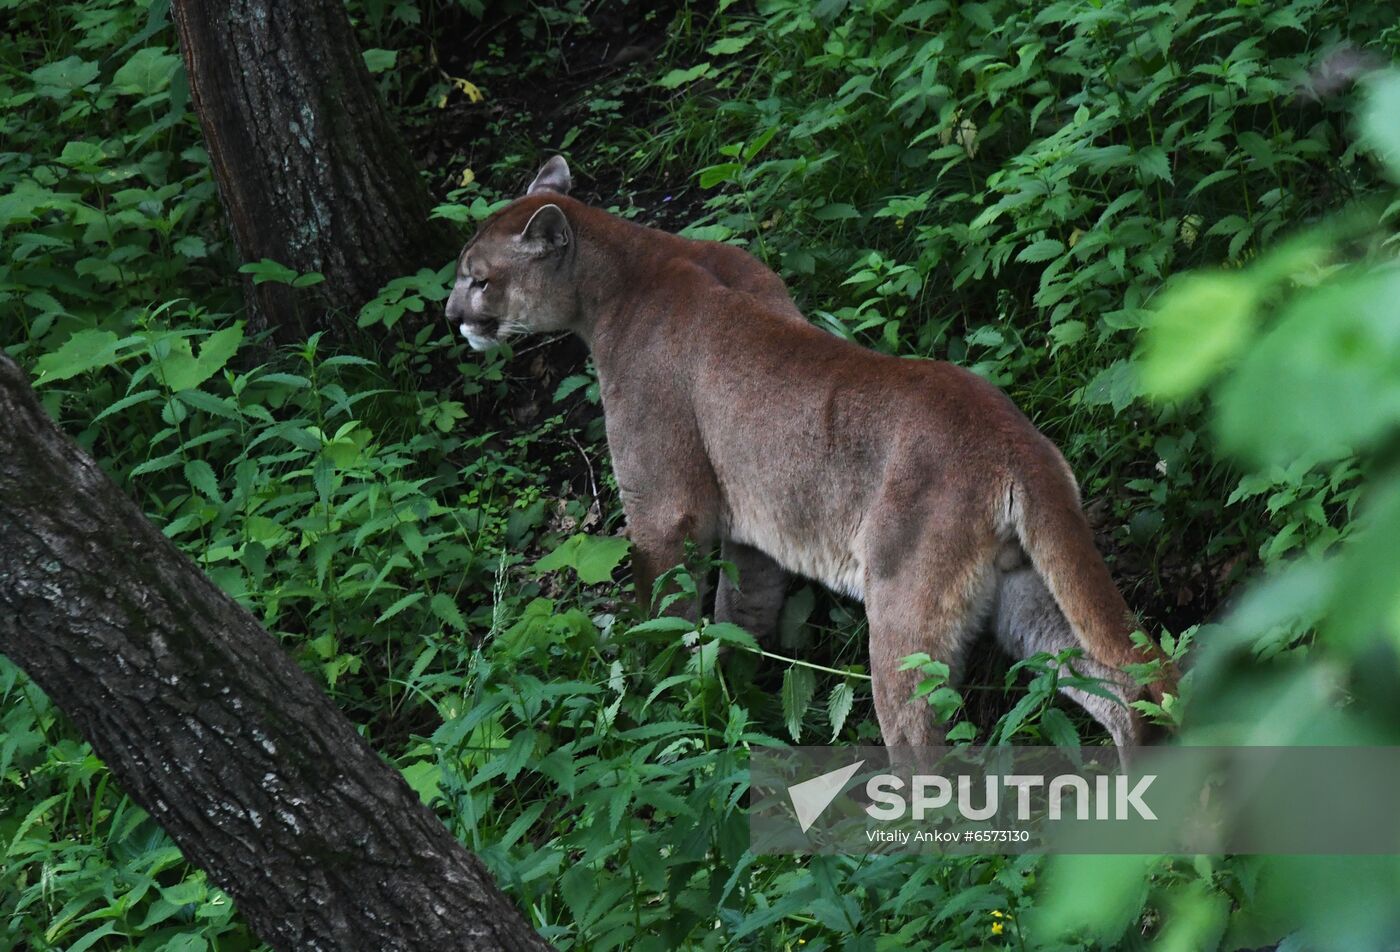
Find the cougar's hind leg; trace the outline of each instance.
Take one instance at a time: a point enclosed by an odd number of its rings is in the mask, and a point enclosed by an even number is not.
[[[1021,659],[1042,652],[1054,655],[1070,648],[1083,648],[1044,582],[1027,562],[1011,567],[1016,560],[1003,555],[999,560],[993,627],[998,641],[1014,658]],[[1071,666],[1078,674],[1099,679],[1115,697],[1109,698],[1067,684],[1060,691],[1078,704],[1108,731],[1125,759],[1142,740],[1141,716],[1127,705],[1138,696],[1139,690],[1123,672],[1094,660],[1085,653],[1071,662]]]
[[[944,733],[926,699],[912,697],[924,674],[916,670],[900,671],[901,663],[907,656],[921,652],[948,665],[952,684],[958,682],[967,646],[985,624],[996,576],[990,557],[968,552],[964,546],[932,547],[919,546],[929,557],[908,559],[904,571],[882,580],[867,571],[866,602],[870,633],[871,670],[876,713],[886,746],[935,746],[944,743]]]
[[[716,620],[739,625],[761,641],[769,641],[776,632],[788,581],[788,573],[772,559],[753,547],[729,540],[723,540],[720,558],[733,564],[738,569],[738,585],[734,583],[726,572],[721,571],[716,596]]]

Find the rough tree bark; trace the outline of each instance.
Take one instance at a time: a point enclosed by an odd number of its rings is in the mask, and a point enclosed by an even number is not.
[[[391,278],[445,263],[457,249],[446,223],[428,220],[429,197],[371,79],[341,0],[172,0],[171,13],[178,30],[191,93],[237,248],[245,262],[269,258],[302,273],[318,271],[326,281],[298,292],[281,283],[244,284],[254,327],[270,326],[282,341],[336,325],[324,315],[351,316]]]
[[[538,950],[549,949],[495,885],[478,859],[466,851],[252,616],[214,586],[46,415],[16,365],[0,352],[0,647],[69,715],[126,790],[166,829],[186,854],[232,895],[249,925],[269,944],[284,950]]]

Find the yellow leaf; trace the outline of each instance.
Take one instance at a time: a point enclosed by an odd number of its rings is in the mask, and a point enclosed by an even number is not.
[[[460,187],[465,187],[470,184],[475,180],[474,172],[469,167],[463,170],[460,179]]]
[[[483,101],[484,95],[476,85],[465,79],[459,78],[451,78],[452,85],[465,94],[471,103],[477,103]]]

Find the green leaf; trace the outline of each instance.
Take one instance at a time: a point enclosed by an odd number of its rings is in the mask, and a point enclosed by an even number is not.
[[[620,537],[608,537],[586,536],[579,550],[575,567],[581,580],[587,584],[599,584],[610,580],[613,571],[626,556],[629,547],[627,539]]]
[[[145,390],[125,397],[107,406],[93,419],[94,423],[99,422],[107,417],[121,412],[133,406],[161,398],[163,394],[157,390]]]
[[[187,482],[194,488],[213,501],[222,502],[216,477],[210,464],[204,460],[197,459],[186,462],[184,472]]]
[[[815,594],[811,586],[804,585],[791,595],[785,602],[781,611],[778,625],[782,644],[787,645],[797,644],[802,633],[815,608]]]
[[[1144,182],[1148,183],[1159,180],[1171,183],[1172,177],[1169,158],[1163,149],[1159,146],[1148,146],[1138,151],[1135,160],[1138,170],[1142,173]]]
[[[93,143],[82,141],[71,141],[66,144],[58,158],[61,164],[83,171],[95,171],[106,156],[101,147]]]
[[[734,235],[734,230],[728,226],[719,224],[709,225],[690,225],[677,233],[683,237],[705,241],[726,241]]]
[[[68,952],[86,952],[102,939],[118,931],[118,927],[116,923],[109,922],[99,928],[87,933],[80,939],[67,947]]]
[[[1037,936],[1102,940],[1105,947],[1118,948],[1120,935],[1135,920],[1147,897],[1149,869],[1166,858],[1139,854],[1122,855],[1084,854],[1052,857],[1042,875],[1045,888],[1037,903]]]
[[[784,720],[794,743],[799,743],[802,723],[815,695],[815,680],[811,669],[798,665],[793,665],[788,668],[784,675],[781,697]]]
[[[1084,337],[1087,329],[1084,321],[1074,320],[1065,320],[1049,329],[1048,335],[1054,344],[1052,350],[1057,350],[1061,347],[1076,343]]]
[[[96,63],[85,61],[76,56],[69,56],[63,60],[40,67],[30,74],[39,94],[51,98],[60,100],[69,98],[74,91],[92,82],[98,76],[99,68]]]
[[[945,740],[949,742],[973,741],[977,735],[977,730],[975,725],[967,721],[961,721],[945,733]]]
[[[688,69],[672,69],[656,83],[664,89],[674,89],[691,82],[709,72],[712,65],[708,62],[702,62]]]
[[[172,452],[160,457],[151,459],[133,468],[128,475],[132,478],[151,473],[164,471],[180,464],[181,460],[178,452]]]
[[[394,617],[403,611],[426,597],[426,593],[420,591],[410,593],[398,599],[376,619],[376,626]]]
[[[177,253],[186,258],[195,259],[206,257],[208,252],[205,240],[197,236],[185,236],[174,243],[172,247]]]
[[[1049,707],[1043,713],[1040,720],[1041,729],[1046,738],[1054,745],[1058,747],[1080,747],[1080,738],[1072,722],[1062,711],[1054,707]]]
[[[1366,90],[1364,103],[1359,116],[1362,142],[1373,151],[1387,169],[1392,180],[1400,181],[1400,124],[1395,117],[1400,116],[1400,71],[1392,69],[1372,74],[1364,83]]]
[[[754,35],[734,37],[724,37],[711,44],[706,51],[707,55],[716,56],[731,55],[740,51],[747,47],[754,39]]]
[[[746,145],[742,152],[742,157],[745,162],[750,162],[768,145],[777,134],[779,130],[779,126],[771,126]]]
[[[474,220],[474,215],[469,207],[453,203],[437,204],[431,211],[430,217],[436,219],[443,219],[459,223],[466,223]],[[361,326],[365,326],[362,322]]]
[[[180,64],[179,56],[166,53],[164,47],[155,46],[138,49],[116,73],[113,78],[112,89],[121,94],[143,96],[148,96],[166,89],[170,84]]]
[[[724,643],[737,645],[747,649],[755,651],[760,650],[759,644],[749,632],[737,625],[725,622],[718,622],[707,625],[704,629],[703,634]]]
[[[466,631],[467,625],[456,603],[447,594],[439,592],[431,597],[430,608],[434,616],[446,624],[460,631]]]
[[[707,167],[699,171],[699,182],[702,188],[710,188],[721,183],[733,180],[742,167],[737,163],[729,162]]]
[[[74,334],[55,352],[43,355],[34,365],[38,375],[34,386],[40,386],[56,381],[63,380],[94,369],[107,366],[115,362],[118,343],[118,336],[110,331],[94,330],[84,330]]]
[[[1124,358],[1115,362],[1098,373],[1084,389],[1084,401],[1091,406],[1111,405],[1116,412],[1120,412],[1132,403],[1140,394],[1140,386],[1138,378],[1138,367]]]
[[[859,211],[852,205],[845,203],[828,203],[817,208],[811,213],[813,219],[820,221],[829,221],[853,219],[861,217]]]
[[[327,454],[323,450],[321,455],[317,458],[312,470],[313,483],[319,499],[323,505],[329,505],[333,487],[333,479],[335,468],[334,464]]]
[[[1047,238],[1034,242],[1022,250],[1017,256],[1016,260],[1028,263],[1037,263],[1049,260],[1062,254],[1066,248],[1060,240]]]
[[[563,379],[557,387],[553,397],[553,402],[559,402],[580,388],[585,387],[592,382],[589,376],[582,374],[574,374]]]
[[[855,692],[848,681],[842,681],[835,686],[828,696],[827,709],[829,722],[832,728],[831,742],[835,742],[841,731],[853,706]]]
[[[370,73],[374,74],[381,73],[394,68],[397,58],[397,50],[374,48],[363,50],[362,57]]]
[[[1286,464],[1302,455],[1315,462],[1378,445],[1392,437],[1400,423],[1400,324],[1396,319],[1396,302],[1400,300],[1400,274],[1392,270],[1334,280],[1312,291],[1294,290],[1278,321],[1241,356],[1238,369],[1218,390],[1217,432],[1227,449],[1253,462]]]
[[[205,339],[201,346],[198,360],[201,376],[205,379],[224,368],[236,352],[244,337],[243,322],[238,322],[231,326],[215,332]]]
[[[696,624],[682,617],[665,615],[644,621],[628,629],[628,634],[634,634],[656,632],[666,633],[695,630]]]
[[[441,766],[433,761],[421,760],[402,768],[401,772],[409,786],[419,797],[425,805],[429,805],[442,796],[441,786],[442,774]]]
[[[159,887],[162,898],[176,906],[183,906],[201,902],[206,898],[208,887],[202,877],[195,876],[169,887]]]
[[[194,356],[187,339],[176,341],[170,353],[157,367],[156,377],[172,391],[193,389],[222,369],[236,352],[243,339],[243,326],[241,322],[205,337],[198,356]]]
[[[304,376],[279,372],[262,374],[257,380],[261,383],[271,383],[294,390],[306,389],[310,387],[310,380]]]
[[[610,580],[614,570],[627,554],[628,541],[622,537],[591,536],[580,533],[565,541],[531,567],[532,572],[540,573],[559,570],[566,567],[573,568],[582,582],[586,584],[599,584]]]
[[[240,273],[251,274],[255,285],[269,282],[291,284],[298,276],[297,272],[273,260],[264,258],[257,262],[244,263],[239,269]]]
[[[1159,399],[1170,400],[1181,398],[1198,390],[1227,362],[1237,355],[1250,337],[1255,323],[1256,291],[1251,281],[1238,275],[1219,273],[1191,274],[1173,283],[1161,294],[1153,318],[1146,331],[1139,363],[1143,390]]]

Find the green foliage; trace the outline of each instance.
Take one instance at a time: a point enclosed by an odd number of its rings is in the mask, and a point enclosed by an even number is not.
[[[1395,594],[1400,588],[1400,480],[1389,455],[1400,433],[1394,380],[1400,367],[1395,302],[1400,285],[1390,237],[1365,212],[1309,230],[1230,276],[1190,276],[1165,293],[1143,343],[1145,378],[1161,398],[1184,398],[1214,380],[1211,418],[1223,449],[1239,458],[1253,480],[1295,482],[1312,471],[1360,473],[1362,482],[1347,495],[1346,525],[1257,583],[1221,622],[1196,632],[1206,645],[1197,663],[1198,694],[1183,741],[1216,744],[1393,744],[1400,735],[1392,701],[1400,676],[1400,618]],[[1298,944],[1320,948],[1383,948],[1400,930],[1391,900],[1400,886],[1400,866],[1393,857],[1255,857],[1212,869],[1209,859],[1198,860],[1197,878],[1166,875],[1162,858],[1065,857],[1056,861],[1042,926],[1051,934],[1121,935],[1127,923],[1121,912],[1143,907],[1149,876],[1156,871],[1175,921],[1162,933],[1162,948],[1251,945],[1260,937],[1292,931]],[[1392,122],[1373,108],[1400,80],[1392,71],[1373,78],[1362,113],[1365,133],[1396,176],[1400,160],[1372,130]],[[1314,664],[1266,666],[1238,685],[1240,655],[1269,658],[1291,650]],[[1228,288],[1229,305],[1202,308],[1198,288]],[[1123,891],[1118,903],[1087,905],[1082,897],[1108,887]],[[1324,669],[1351,685],[1349,703],[1339,703],[1338,688],[1317,680]],[[1234,321],[1228,342],[1212,325]],[[1321,882],[1346,885],[1318,890]]]
[[[1378,183],[1375,164],[1346,145],[1346,98],[1310,98],[1302,85],[1329,43],[1374,41],[1385,56],[1398,42],[1388,4],[1279,0],[1244,3],[905,3],[824,4],[771,0],[760,7],[761,29],[773,38],[721,59],[690,45],[712,92],[677,101],[673,119],[700,188],[714,190],[695,236],[740,239],[788,277],[800,302],[819,324],[881,350],[955,360],[1000,384],[1067,452],[1089,495],[1107,498],[1123,543],[1139,546],[1154,535],[1152,585],[1166,563],[1194,558],[1223,563],[1242,540],[1291,530],[1301,541],[1338,525],[1352,481],[1294,486],[1300,500],[1273,506],[1257,493],[1237,493],[1224,513],[1212,501],[1228,494],[1240,474],[1189,449],[1200,438],[1201,410],[1194,401],[1165,416],[1148,405],[1130,356],[1155,294],[1170,273],[1204,265],[1234,269],[1295,225]],[[1251,311],[1228,271],[1172,286],[1219,319],[1199,326],[1191,345],[1225,354],[1246,338]],[[1156,393],[1171,375],[1184,393],[1195,386],[1164,357],[1144,368]],[[758,24],[735,16],[717,22],[718,42],[757,36]],[[1377,115],[1394,89],[1378,80]],[[1320,521],[1301,512],[1303,500],[1329,514]]]
[[[271,349],[239,320],[238,274],[304,288],[323,276],[234,259],[162,2],[0,0],[14,27],[0,44],[1,343],[31,371],[47,409],[225,591],[255,612],[561,949],[1240,948],[1285,941],[1316,948],[1379,949],[1396,935],[1394,861],[1246,858],[757,857],[748,852],[744,759],[751,745],[875,740],[860,612],[801,586],[783,611],[781,654],[732,625],[637,615],[616,576],[627,552],[596,418],[598,380],[588,370],[538,380],[508,351],[468,354],[437,320],[453,265],[392,280],[356,317],[379,343]],[[1103,521],[1151,621],[1179,606],[1169,579],[1267,572],[1213,625],[1198,600],[1178,637],[1152,626],[1173,658],[1199,647],[1185,700],[1139,706],[1199,742],[1394,743],[1400,495],[1393,459],[1400,414],[1394,263],[1396,75],[1372,73],[1353,97],[1301,93],[1320,51],[1347,39],[1386,59],[1400,43],[1387,3],[1280,0],[1131,3],[765,2],[677,12],[656,60],[605,72],[539,123],[499,108],[482,125],[490,156],[453,155],[437,215],[470,227],[498,209],[535,167],[543,128],[628,216],[651,216],[637,180],[688,178],[705,198],[689,234],[744,242],[784,273],[803,308],[826,329],[893,354],[954,359],[1003,386],[1066,451]],[[256,949],[226,897],[187,864],[32,683],[0,658],[0,948]],[[482,4],[361,0],[350,5],[371,72],[407,125],[417,125],[521,81],[566,82],[565,38],[594,38],[589,4],[502,5],[455,76],[438,54],[481,25]],[[952,742],[1095,743],[1099,729],[1055,699],[1073,675],[1074,653],[1028,658],[991,682],[950,685],[948,666],[922,654],[905,661]],[[688,605],[697,586],[683,567],[662,579],[668,608]]]
[[[50,701],[4,658],[0,657],[0,805],[0,928],[0,944],[5,948],[50,949],[126,947],[123,936],[141,937],[143,948],[161,948],[251,950],[259,944],[237,920],[230,898],[206,882],[203,872],[191,869],[166,834],[112,784],[105,768],[85,744],[76,740]]]
[[[610,580],[614,570],[626,556],[628,547],[625,539],[614,537],[600,537],[583,534],[577,534],[562,543],[546,556],[535,563],[532,569],[536,572],[551,572],[567,567],[575,570],[580,581],[586,584],[599,584]]]

